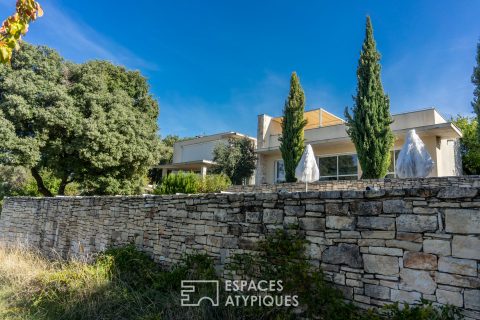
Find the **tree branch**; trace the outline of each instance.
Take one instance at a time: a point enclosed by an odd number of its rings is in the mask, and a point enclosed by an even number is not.
[[[38,189],[41,194],[46,197],[53,197],[53,195],[51,191],[45,186],[42,178],[37,168],[31,168],[31,173],[35,180],[36,180],[37,186]]]

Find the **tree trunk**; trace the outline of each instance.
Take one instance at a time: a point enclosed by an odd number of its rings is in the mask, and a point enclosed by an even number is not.
[[[31,173],[35,180],[36,180],[37,186],[38,189],[41,194],[46,197],[53,197],[53,195],[51,191],[45,186],[42,178],[39,173],[38,169],[34,168],[31,168]]]
[[[63,176],[59,186],[58,193],[58,195],[65,195],[65,189],[67,185],[72,181],[70,180],[68,180],[68,176]]]

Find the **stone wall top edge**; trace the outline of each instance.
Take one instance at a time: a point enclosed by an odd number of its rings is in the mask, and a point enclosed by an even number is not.
[[[240,196],[247,197],[255,197],[262,198],[262,195],[268,195],[277,194],[282,198],[313,199],[311,198],[330,199],[347,199],[370,198],[401,197],[424,197],[428,198],[437,196],[440,190],[462,189],[477,190],[476,196],[465,196],[465,198],[478,198],[480,195],[480,187],[473,186],[471,187],[454,187],[432,186],[424,186],[418,187],[388,189],[366,190],[331,190],[315,191],[285,191],[281,190],[245,192],[230,192],[199,194],[158,195],[104,196],[68,196],[46,197],[27,197],[23,196],[17,197],[6,197],[4,200],[4,205],[9,202],[16,201],[59,201],[82,200],[142,200],[169,199],[173,200],[190,199],[210,199]]]

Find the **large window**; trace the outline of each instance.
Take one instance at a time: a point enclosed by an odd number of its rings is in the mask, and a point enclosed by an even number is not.
[[[354,155],[343,155],[324,157],[319,157],[318,162],[320,174],[320,180],[351,180],[358,179],[358,162],[357,155],[353,154]]]
[[[391,155],[390,163],[386,177],[387,178],[395,178],[397,177],[396,170],[396,164],[399,152],[401,151],[399,150],[394,150],[390,151],[390,157]]]
[[[275,182],[285,182],[285,173],[284,164],[283,160],[278,160],[276,161],[275,162]]]

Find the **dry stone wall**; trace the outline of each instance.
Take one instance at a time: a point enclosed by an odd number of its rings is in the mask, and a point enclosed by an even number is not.
[[[53,250],[65,256],[87,257],[110,246],[132,243],[153,256],[156,261],[168,264],[177,262],[183,254],[195,251],[205,252],[214,257],[219,273],[233,254],[247,252],[255,248],[255,244],[269,232],[279,228],[297,227],[309,242],[307,253],[312,263],[323,268],[327,277],[342,290],[347,298],[364,307],[379,306],[396,301],[415,302],[422,298],[442,304],[448,303],[461,307],[468,319],[480,319],[480,187],[449,187],[363,191],[336,191],[297,193],[258,193],[125,197],[6,198],[0,221],[0,243],[6,245],[28,244],[48,253]]]
[[[448,177],[440,177],[418,178],[400,179],[398,178],[349,180],[329,181],[317,181],[308,185],[308,189],[314,191],[349,190],[366,190],[367,187],[378,189],[395,189],[416,188],[454,187],[480,187],[480,176],[452,176]],[[279,191],[298,192],[305,191],[305,183],[280,183],[278,184],[267,184],[240,186],[231,186],[229,189],[230,192],[275,192]]]

